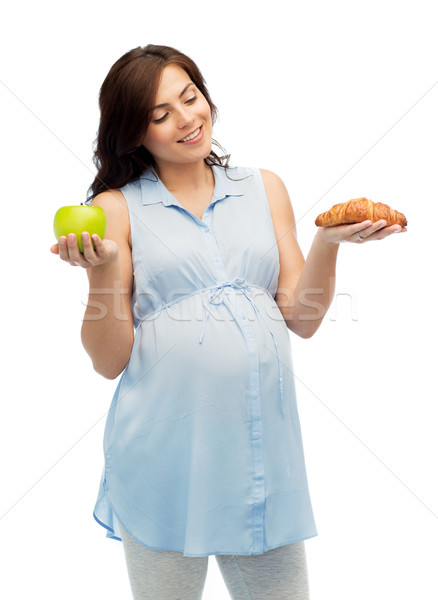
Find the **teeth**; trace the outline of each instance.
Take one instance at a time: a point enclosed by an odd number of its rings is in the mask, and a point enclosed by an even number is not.
[[[199,127],[194,133],[179,141],[184,142],[189,141],[193,139],[199,135],[200,131],[201,128]]]

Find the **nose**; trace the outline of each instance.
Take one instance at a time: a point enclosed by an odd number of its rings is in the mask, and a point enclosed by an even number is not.
[[[182,130],[188,126],[192,125],[194,121],[194,118],[191,112],[189,107],[180,107],[178,112],[177,119],[178,128]]]

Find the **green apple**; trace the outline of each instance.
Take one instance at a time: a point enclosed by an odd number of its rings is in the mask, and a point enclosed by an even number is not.
[[[83,254],[83,247],[81,239],[81,233],[85,231],[91,235],[96,234],[103,240],[106,229],[106,215],[104,210],[98,206],[91,206],[80,204],[82,205],[65,206],[58,209],[55,215],[53,226],[55,236],[58,241],[61,236],[67,236],[71,233],[76,234],[79,250]]]

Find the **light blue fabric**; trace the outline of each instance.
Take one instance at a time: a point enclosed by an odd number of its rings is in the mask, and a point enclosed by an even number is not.
[[[105,463],[94,513],[96,520],[108,529],[107,536],[121,540],[119,521],[133,539],[150,548],[182,551],[186,557],[215,554],[254,554],[317,535],[308,488],[294,383],[289,332],[274,298],[277,290],[279,267],[278,249],[260,169],[246,167],[228,169],[212,166],[216,186],[211,203],[205,210],[202,220],[183,207],[150,170],[121,190],[127,201],[131,227],[134,282],[132,301],[135,335],[131,358],[120,378],[109,410],[104,438]]]

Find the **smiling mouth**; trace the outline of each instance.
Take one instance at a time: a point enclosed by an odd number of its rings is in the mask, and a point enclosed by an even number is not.
[[[176,143],[181,143],[185,142],[190,141],[195,138],[200,134],[202,129],[202,125],[199,127],[193,132],[181,140],[180,140]]]

